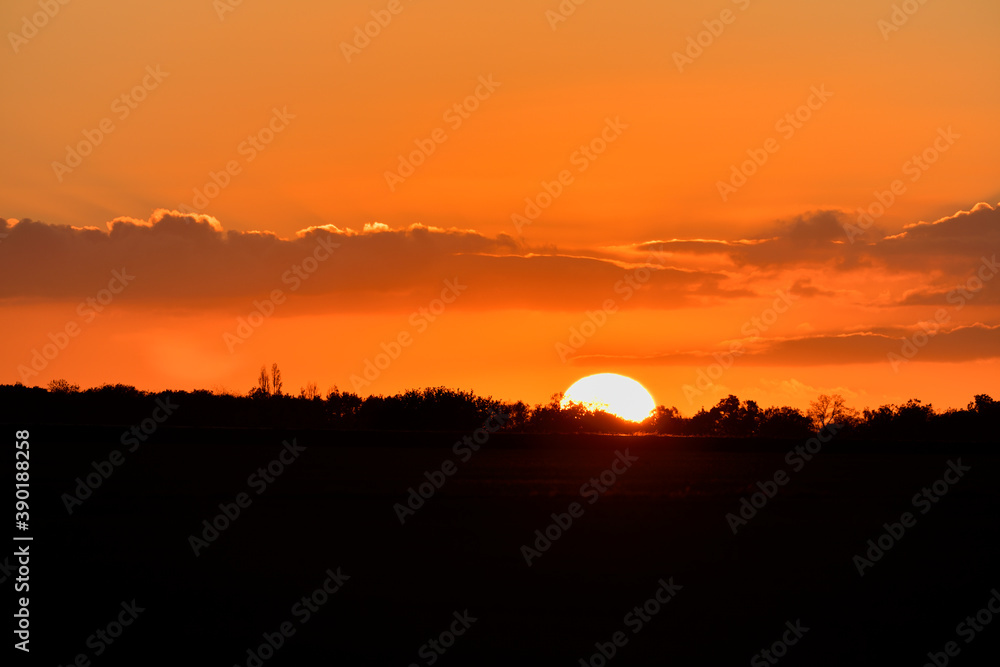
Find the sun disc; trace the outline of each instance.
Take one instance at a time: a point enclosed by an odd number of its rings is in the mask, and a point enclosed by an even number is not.
[[[630,421],[641,422],[655,411],[655,401],[647,390],[637,381],[626,376],[612,373],[602,373],[585,377],[575,382],[564,394],[561,407],[566,407],[573,403],[577,403],[592,411],[601,410]]]

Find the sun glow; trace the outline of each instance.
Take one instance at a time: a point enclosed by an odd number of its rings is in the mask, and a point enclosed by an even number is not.
[[[640,383],[629,377],[612,373],[602,373],[585,377],[577,381],[565,392],[560,407],[566,407],[573,403],[580,404],[592,411],[601,410],[630,421],[640,422],[647,418],[655,409],[655,402],[651,395]]]

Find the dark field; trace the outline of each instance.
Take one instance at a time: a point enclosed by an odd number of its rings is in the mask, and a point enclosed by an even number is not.
[[[918,454],[880,450],[877,444],[830,442],[797,472],[784,453],[804,443],[652,437],[494,435],[465,462],[451,448],[463,434],[173,430],[164,428],[132,453],[118,443],[122,428],[73,430],[32,427],[32,655],[67,666],[82,652],[93,664],[346,665],[602,665],[595,643],[607,644],[621,631],[610,665],[924,665],[951,640],[959,650],[951,665],[993,664],[1000,647],[1000,617],[966,640],[956,626],[983,609],[1000,583],[1000,467],[990,445],[922,445]],[[393,507],[450,459],[457,470],[402,526]],[[125,461],[69,515],[61,499],[116,448]],[[789,479],[734,536],[725,517],[781,469]],[[915,522],[861,578],[852,559],[908,511]],[[188,539],[244,492],[251,503],[196,556]],[[520,551],[576,501],[583,513],[528,566]],[[276,458],[291,438],[306,449],[265,487],[247,478]],[[87,638],[113,621],[133,598],[144,611],[109,645]],[[969,469],[935,502],[910,500],[959,460]],[[580,490],[626,450],[637,459],[602,493]],[[300,602],[338,570],[350,579],[306,617]],[[426,646],[466,611],[476,621],[442,653]],[[262,664],[248,656],[285,622],[295,632]],[[795,622],[809,629],[773,662],[754,656],[779,640]],[[631,612],[655,596],[661,579],[676,586],[673,599],[643,619]]]

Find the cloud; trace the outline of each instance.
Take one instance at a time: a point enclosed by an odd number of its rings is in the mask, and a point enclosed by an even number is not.
[[[992,306],[1000,305],[1000,286],[986,285],[970,277],[970,279],[949,289],[930,289],[922,288],[910,291],[897,301],[897,305],[906,306],[939,306],[950,307],[960,303],[963,305]],[[972,280],[972,285],[968,284]],[[984,286],[976,289],[980,285]]]
[[[975,268],[984,254],[988,257],[1000,250],[1000,207],[980,202],[968,211],[961,211],[932,222],[920,222],[908,225],[899,234],[884,236],[873,228],[851,243],[843,226],[857,223],[850,215],[836,210],[815,211],[777,222],[750,238],[732,241],[706,239],[654,241],[637,245],[636,251],[654,250],[701,255],[726,255],[734,267],[744,268],[779,269],[830,267],[838,271],[853,271],[882,268],[898,272],[940,273],[933,279],[946,281],[965,277]]]
[[[559,254],[551,249],[531,248],[504,233],[492,238],[471,230],[445,229],[416,224],[399,230],[374,222],[357,231],[326,225],[301,230],[292,240],[268,232],[224,231],[220,222],[210,216],[185,214],[159,209],[147,220],[120,217],[107,224],[107,230],[49,225],[26,219],[3,227],[8,237],[0,248],[0,300],[85,299],[106,284],[112,269],[123,269],[136,277],[124,298],[139,304],[171,304],[188,308],[265,297],[277,288],[313,299],[298,299],[300,308],[330,311],[418,307],[439,294],[446,278],[470,286],[462,298],[462,308],[536,308],[550,310],[580,310],[597,307],[636,269],[636,265],[609,258]],[[632,303],[667,308],[715,299],[750,296],[752,292],[727,286],[728,277],[720,273],[649,265],[649,278]]]
[[[798,297],[834,296],[838,293],[836,291],[824,289],[816,285],[814,285],[811,278],[798,278],[788,290],[791,295]]]
[[[745,239],[675,239],[651,241],[623,247],[561,249],[549,246],[530,246],[506,233],[491,237],[473,230],[414,225],[401,230],[372,222],[357,230],[328,225],[309,227],[288,240],[266,231],[227,231],[213,216],[158,210],[147,220],[119,217],[100,227],[53,226],[28,219],[0,221],[0,300],[79,300],[92,295],[107,283],[111,270],[124,268],[136,277],[124,298],[137,304],[195,308],[264,298],[276,288],[306,297],[287,309],[329,312],[414,308],[434,298],[447,278],[469,285],[459,308],[579,311],[595,308],[609,298],[621,298],[636,267],[646,265],[651,277],[630,301],[630,307],[664,309],[717,304],[771,294],[780,281],[796,296],[886,307],[947,304],[954,288],[965,284],[1000,245],[1000,207],[982,204],[930,223],[918,222],[895,235],[849,242],[842,226],[850,221],[842,211],[815,211],[777,222]],[[990,288],[970,302],[976,305],[996,305],[1000,291]],[[322,247],[336,247],[326,261],[315,260],[328,255]],[[920,287],[906,284],[919,276]]]
[[[807,366],[861,364],[884,362],[888,364],[891,353],[911,360],[925,362],[965,362],[1000,357],[1000,326],[978,324],[956,327],[927,336],[923,327],[893,328],[838,334],[824,334],[781,339],[747,339],[739,341],[742,354],[737,355],[735,363],[741,366]],[[719,362],[715,354],[723,354],[731,348],[728,344],[716,350],[682,351],[646,356],[605,354],[601,355],[582,355],[572,360],[579,365],[601,365],[612,361],[621,364],[691,366],[707,366]],[[934,332],[936,326],[928,326]]]
[[[656,241],[640,244],[636,250],[660,250],[665,252],[726,255],[735,267],[755,267],[770,269],[831,265],[844,269],[863,267],[866,254],[862,246],[849,244],[843,226],[851,221],[844,212],[833,210],[821,210],[778,221],[749,238],[733,241],[710,239]]]

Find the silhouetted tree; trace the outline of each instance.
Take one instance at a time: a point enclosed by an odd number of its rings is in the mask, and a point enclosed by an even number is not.
[[[755,401],[746,401],[741,404],[739,399],[734,395],[729,395],[708,411],[701,409],[688,423],[688,432],[693,435],[713,435],[733,437],[744,437],[757,435],[762,417],[762,413]]]
[[[127,385],[119,383],[114,384],[106,383],[98,387],[89,388],[81,392],[86,395],[95,395],[107,399],[130,399],[148,395],[147,392],[142,391],[131,385]]]
[[[676,407],[666,407],[662,405],[656,407],[653,414],[643,423],[648,429],[654,432],[664,434],[678,434],[682,432],[683,428],[683,419]]]
[[[258,385],[259,393],[265,396],[269,396],[271,393],[270,377],[267,371],[266,366],[262,365],[258,379]]]
[[[761,417],[759,435],[763,437],[776,438],[803,439],[809,437],[813,432],[813,421],[799,410],[787,407],[771,407],[764,410]]]
[[[66,379],[57,379],[49,382],[47,386],[48,391],[52,393],[76,393],[80,391],[80,386],[76,384],[70,384]]]
[[[919,399],[911,399],[897,409],[894,417],[893,424],[897,434],[909,437],[920,437],[928,427],[934,414],[931,404],[923,405]]]
[[[531,412],[529,406],[521,401],[503,406],[507,416],[506,422],[503,426],[502,430],[515,431],[520,431],[525,429],[528,424]]]
[[[884,438],[888,438],[892,432],[896,409],[894,405],[883,405],[875,409],[864,409],[862,421],[858,430],[859,434],[867,437]]]
[[[973,402],[968,403],[967,410],[983,416],[991,416],[995,417],[1000,416],[1000,401],[993,400],[990,396],[983,394],[975,395]]]
[[[272,363],[271,372],[271,393],[276,396],[282,396],[282,388],[283,384],[281,378],[281,373],[276,363]]]
[[[841,395],[835,394],[831,396],[822,394],[814,401],[810,403],[810,408],[807,414],[813,421],[818,430],[832,423],[837,423],[843,419],[846,415],[846,410],[845,401]]]
[[[334,426],[352,428],[356,427],[361,407],[364,401],[356,394],[346,392],[341,393],[335,385],[326,398],[327,411],[331,418]]]

